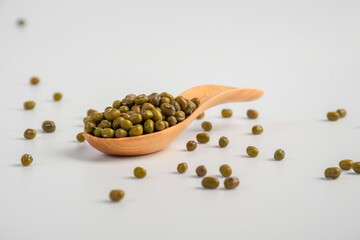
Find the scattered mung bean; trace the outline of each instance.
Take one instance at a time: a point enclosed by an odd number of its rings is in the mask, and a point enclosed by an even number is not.
[[[36,103],[33,101],[28,101],[24,102],[24,109],[27,110],[31,110],[35,107]]]
[[[76,139],[80,142],[84,142],[85,141],[85,137],[83,132],[81,132],[77,134]]]
[[[17,24],[19,27],[23,27],[25,24],[26,23],[24,19],[21,18],[17,20]]]
[[[60,101],[62,98],[62,93],[58,92],[54,93],[53,97],[54,101]]]
[[[219,146],[222,148],[226,148],[224,147],[228,146],[229,142],[229,139],[227,137],[223,136],[221,138],[220,136],[219,142]]]
[[[246,151],[248,155],[248,156],[252,157],[256,157],[257,156],[259,152],[258,148],[257,148],[253,146],[248,146],[246,150]]]
[[[201,127],[206,131],[210,131],[212,128],[212,123],[208,121],[204,121],[203,123],[202,121]]]
[[[24,133],[24,137],[27,139],[32,139],[36,137],[36,130],[34,129],[26,129]]]
[[[250,109],[247,111],[247,115],[249,119],[254,119],[258,118],[258,112],[256,110]]]
[[[341,174],[341,169],[337,167],[329,167],[331,168],[327,168],[324,173],[325,177],[328,178],[334,179],[338,178]]]
[[[209,176],[210,177],[204,177],[202,180],[202,186],[205,188],[210,189],[214,189],[218,187],[219,185],[219,180],[218,178]]]
[[[197,143],[195,141],[191,140],[187,142],[186,147],[188,151],[194,151],[197,147]]]
[[[137,178],[144,178],[146,176],[147,172],[144,168],[140,167],[136,167],[133,172],[134,176]]]
[[[47,133],[51,133],[55,131],[56,130],[56,126],[54,121],[47,120],[42,123],[42,127],[43,131]]]
[[[345,160],[341,160],[339,163],[339,167],[343,170],[350,170],[352,168],[353,162],[351,159],[343,159]]]
[[[355,172],[360,174],[360,162],[355,162],[352,164],[352,168],[354,171]]]
[[[202,177],[203,177],[207,174],[207,170],[205,166],[203,165],[201,165],[196,168],[196,172],[197,176]]]
[[[233,113],[231,109],[223,109],[221,113],[222,115],[222,117],[227,118],[233,117],[232,116]]]
[[[30,83],[33,85],[37,85],[40,81],[41,80],[37,77],[31,77],[30,79]]]
[[[117,190],[112,190],[109,195],[111,201],[116,202],[120,201],[124,196],[125,194],[126,193],[122,190],[115,189]]]
[[[224,182],[224,187],[227,189],[233,189],[237,187],[238,187],[238,186],[240,182],[238,178],[236,177],[229,177],[225,179]]]
[[[256,125],[252,127],[252,132],[254,135],[258,135],[262,133],[263,131],[263,127],[260,125]]]
[[[232,175],[232,171],[231,167],[227,164],[224,164],[220,166],[219,170],[222,176],[226,177],[230,177]]]
[[[277,149],[274,154],[274,158],[275,160],[279,160],[279,161],[284,159],[285,155],[285,151],[281,149]]]
[[[184,162],[179,164],[178,163],[177,169],[178,173],[185,173],[187,171],[188,167],[188,165]]]
[[[331,121],[337,121],[340,117],[339,113],[337,112],[328,112],[327,115],[328,120]]]
[[[199,143],[205,143],[209,142],[210,138],[210,136],[206,133],[200,133],[198,134],[197,134],[196,138]]]
[[[347,112],[345,109],[338,109],[336,112],[339,114],[340,118],[344,118],[346,116]]]
[[[23,166],[29,166],[33,161],[33,156],[32,158],[31,154],[23,154],[21,158],[21,162]]]

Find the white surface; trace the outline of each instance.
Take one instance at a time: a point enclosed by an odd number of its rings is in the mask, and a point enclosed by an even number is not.
[[[350,158],[359,161],[359,104],[360,7],[359,1],[180,1],[46,1],[27,1],[1,0],[0,5],[0,101],[1,107],[0,130],[0,239],[218,239],[228,237],[234,239],[360,239],[358,225],[360,176],[345,171],[337,181],[328,181],[322,177],[326,167],[337,166],[339,159]],[[164,151],[146,156],[128,158],[107,156],[93,149],[86,143],[77,143],[74,138],[81,129],[82,119],[88,108],[101,109],[130,92],[145,93],[167,91],[176,94],[198,84],[217,84],[263,89],[266,95],[257,102],[228,104],[216,107],[206,112],[206,119],[214,124],[210,144],[200,145],[195,152],[185,152],[185,143],[199,132],[201,121],[196,121]],[[207,166],[209,175],[218,175],[218,167],[224,163],[230,164],[242,183],[235,191],[225,191],[222,186],[215,191],[202,190],[201,179],[194,176],[195,166],[202,164]],[[325,121],[326,113],[341,107],[348,109],[348,116],[336,122]],[[115,188],[125,189],[126,197],[119,203],[108,203],[108,192]],[[44,134],[40,129],[42,120],[53,119],[58,126],[55,134]],[[132,169],[141,165],[149,172],[145,180],[132,179]],[[261,152],[255,160],[243,156],[248,145],[257,145]],[[21,155],[27,152],[34,156],[33,165],[25,168],[19,165]],[[28,141],[22,138],[25,128],[38,129],[36,140]],[[244,115],[249,107],[259,110],[261,116],[256,120],[247,120]],[[280,162],[271,160],[276,148],[284,148],[287,158]],[[218,138],[223,135],[228,136],[231,143],[227,149],[216,148]],[[230,107],[235,111],[232,119],[223,119],[219,116],[222,107]],[[264,126],[264,133],[258,137],[249,134],[251,127],[258,123]],[[38,103],[34,111],[23,111],[23,101],[34,99]],[[177,164],[184,161],[188,163],[189,171],[183,175],[175,174]],[[52,102],[52,93],[60,90],[64,95],[62,102]],[[29,79],[33,74],[39,76],[42,82],[37,86],[30,86]],[[15,23],[17,17],[24,17],[28,24],[23,28],[18,28]]]

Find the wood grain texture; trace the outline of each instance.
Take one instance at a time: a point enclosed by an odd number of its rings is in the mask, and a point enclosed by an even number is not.
[[[200,105],[194,112],[183,121],[162,131],[134,137],[118,138],[100,138],[84,132],[87,142],[96,149],[107,154],[128,156],[133,155],[142,155],[156,152],[165,148],[186,129],[187,126],[199,115],[206,110],[214,106],[225,103],[234,102],[239,102],[252,101],[260,98],[263,94],[262,90],[245,88],[241,89],[232,87],[217,85],[202,85],[191,88],[180,95],[189,99],[196,97],[200,98]]]

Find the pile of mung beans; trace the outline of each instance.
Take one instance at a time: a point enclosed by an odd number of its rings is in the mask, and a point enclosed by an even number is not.
[[[84,118],[84,131],[97,137],[110,138],[118,138],[138,136],[145,134],[149,134],[154,132],[161,131],[183,121],[199,106],[200,102],[199,98],[193,98],[190,100],[180,96],[175,98],[170,94],[166,92],[160,93],[162,94],[154,93],[149,95],[143,94],[138,95],[132,94],[128,94],[121,100],[115,100],[112,105],[105,108],[104,112],[100,112],[90,109],[88,112],[88,116]]]

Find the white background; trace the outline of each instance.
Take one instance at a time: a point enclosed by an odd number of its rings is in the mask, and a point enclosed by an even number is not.
[[[350,158],[359,162],[360,115],[359,111],[360,1],[307,0],[295,1],[186,1],[84,1],[64,0],[60,1],[36,0],[28,1],[0,0],[0,149],[0,239],[8,240],[17,239],[222,239],[360,239],[359,226],[360,176],[351,171],[343,172],[340,178],[334,181],[324,180],[323,173],[327,167],[336,166],[341,159]],[[77,143],[74,136],[82,130],[82,119],[89,107],[101,110],[114,101],[131,92],[138,94],[167,91],[176,95],[187,89],[199,84],[218,84],[262,89],[266,94],[260,100],[248,103],[237,103],[218,106],[206,112],[206,119],[213,123],[210,143],[198,146],[195,152],[185,152],[186,142],[202,130],[198,119],[166,149],[158,153],[136,157],[115,157],[102,154],[85,143]],[[231,164],[234,176],[238,176],[241,182],[237,190],[227,191],[222,186],[214,191],[201,189],[201,179],[196,177],[194,170],[200,164],[206,165],[209,175],[219,176],[218,167],[224,163]],[[348,116],[336,122],[326,121],[326,113],[341,107],[348,110]],[[114,187],[126,191],[126,197],[120,203],[109,203],[108,194]],[[44,134],[41,129],[41,122],[47,119],[54,120],[58,127],[54,134]],[[147,169],[148,176],[140,181],[132,177],[132,169],[138,165]],[[244,156],[247,145],[256,145],[261,152],[257,158],[251,159]],[[22,153],[31,153],[35,159],[30,167],[21,167],[20,160]],[[280,162],[271,159],[276,148],[284,148],[287,158]],[[35,128],[39,132],[34,140],[22,139],[25,128]],[[224,119],[219,116],[223,107],[230,107],[235,112],[232,119]],[[256,124],[264,125],[264,134],[257,136],[250,135],[250,128]],[[175,173],[178,163],[186,161],[189,166],[188,173],[181,175]],[[246,119],[247,108],[256,108],[261,116],[256,120]],[[225,150],[217,147],[218,137],[229,136],[230,144]],[[38,103],[33,111],[24,111],[22,105],[25,100],[34,100]],[[52,94],[58,90],[64,94],[62,102],[52,102]],[[41,83],[36,86],[29,85],[29,78],[34,75],[40,77]],[[15,22],[18,17],[26,18],[26,26],[20,29]]]

